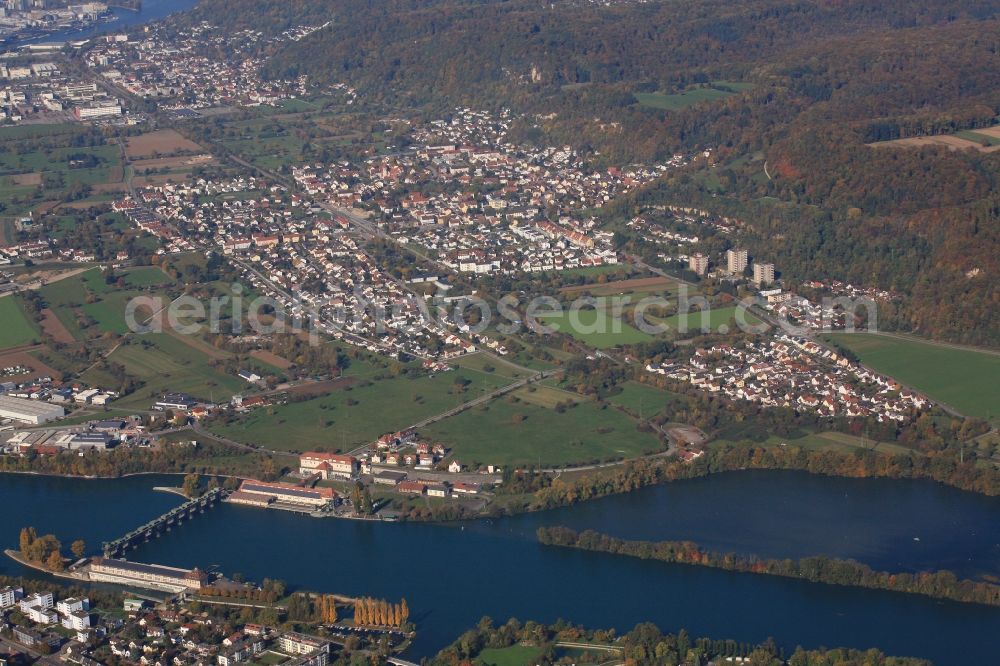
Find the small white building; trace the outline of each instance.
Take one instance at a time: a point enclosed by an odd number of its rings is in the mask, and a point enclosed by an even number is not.
[[[76,631],[82,631],[88,629],[91,625],[90,614],[85,611],[79,610],[63,616],[61,623],[63,627]]]

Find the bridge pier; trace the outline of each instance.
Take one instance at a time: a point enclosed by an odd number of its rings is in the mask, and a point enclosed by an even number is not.
[[[217,488],[210,491],[203,497],[191,500],[169,511],[157,518],[113,541],[104,543],[102,549],[106,557],[112,557],[123,554],[139,540],[149,541],[183,523],[185,519],[191,519],[198,513],[204,513],[206,509],[219,500],[224,493],[222,489]]]

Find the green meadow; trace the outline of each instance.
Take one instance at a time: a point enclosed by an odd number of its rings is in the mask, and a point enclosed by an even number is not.
[[[0,298],[0,322],[4,322],[0,327],[0,350],[30,343],[41,337],[32,322],[28,320],[16,297],[12,295]]]
[[[1000,376],[1000,354],[981,352],[914,340],[861,333],[836,333],[826,336],[829,340],[855,353],[863,364],[954,408],[965,415],[994,419],[1000,416],[1000,392],[997,381]]]
[[[229,424],[216,423],[211,426],[212,431],[224,437],[277,450],[302,451],[318,448],[346,450],[355,445],[371,441],[384,433],[405,428],[427,417],[444,412],[512,381],[508,378],[471,370],[460,370],[415,378],[403,376],[351,383],[353,374],[364,370],[352,366],[344,388],[316,398],[257,410],[246,416]]]
[[[635,421],[613,407],[602,407],[592,402],[582,402],[562,411],[521,400],[503,397],[424,428],[421,432],[453,449],[454,458],[467,465],[487,464],[527,466],[559,467],[635,457],[659,450],[660,442],[653,433],[638,432]]]

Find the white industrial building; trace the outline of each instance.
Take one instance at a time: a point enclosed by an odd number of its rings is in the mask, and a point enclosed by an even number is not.
[[[43,402],[0,395],[0,418],[10,419],[29,424],[38,425],[65,416],[65,410],[60,406]]]

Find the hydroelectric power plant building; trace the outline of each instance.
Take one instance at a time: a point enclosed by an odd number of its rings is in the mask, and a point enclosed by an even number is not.
[[[146,564],[102,557],[93,557],[89,569],[89,576],[92,581],[107,582],[173,592],[179,592],[201,589],[208,581],[207,574],[197,569],[189,570],[160,565]]]

